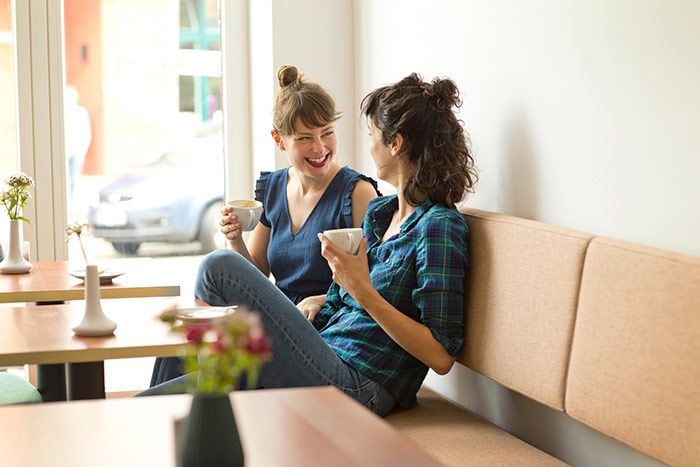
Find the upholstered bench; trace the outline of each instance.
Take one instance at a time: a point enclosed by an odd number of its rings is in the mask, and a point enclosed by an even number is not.
[[[501,214],[465,208],[471,232],[470,246],[471,266],[467,279],[465,346],[453,370],[443,378],[431,373],[419,395],[417,408],[393,412],[386,419],[434,457],[448,465],[553,465],[557,464],[596,465],[700,465],[700,258],[600,237]]]

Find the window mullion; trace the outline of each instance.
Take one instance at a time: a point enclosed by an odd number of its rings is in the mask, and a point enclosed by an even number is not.
[[[222,100],[224,117],[225,191],[227,199],[236,198],[248,198],[252,196],[253,187],[251,131],[250,68],[249,43],[249,13],[247,0],[232,0],[221,3]]]
[[[30,0],[15,2],[16,34],[16,51],[18,98],[18,127],[21,170],[31,175],[36,181],[32,202],[28,204],[25,213],[32,221],[32,226],[25,229],[25,238],[31,241],[34,259],[42,260],[67,259],[67,250],[63,241],[63,231],[66,221],[65,190],[65,167],[62,101],[63,76],[62,43],[62,3],[51,0]]]

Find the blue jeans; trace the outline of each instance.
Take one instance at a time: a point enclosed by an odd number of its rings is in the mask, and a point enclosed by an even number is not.
[[[195,296],[213,306],[243,305],[259,314],[264,328],[272,344],[272,359],[263,365],[257,385],[264,388],[282,388],[333,385],[380,416],[386,415],[392,408],[395,402],[393,397],[378,384],[363,375],[339,358],[320,336],[318,332],[296,307],[276,286],[245,258],[230,250],[218,250],[206,255],[199,267],[195,289]],[[185,376],[156,386],[139,395],[149,395],[169,393],[176,388],[181,389]]]

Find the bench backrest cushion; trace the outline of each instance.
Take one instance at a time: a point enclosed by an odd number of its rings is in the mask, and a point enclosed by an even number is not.
[[[700,259],[611,239],[597,238],[590,243],[585,262],[568,378],[565,407],[570,416],[663,462],[673,465],[697,465],[700,460],[700,306]]]
[[[563,410],[567,367],[583,262],[590,235],[506,215],[471,209],[462,209],[468,220],[470,231],[470,268],[466,281],[465,318],[465,345],[458,358],[459,362],[511,389],[558,410]]]

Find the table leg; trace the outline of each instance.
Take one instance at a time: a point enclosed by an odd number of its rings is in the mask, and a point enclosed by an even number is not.
[[[43,364],[37,366],[37,388],[42,396],[44,402],[63,401],[67,401],[66,392],[66,370],[64,364]]]
[[[67,372],[68,400],[97,399],[105,399],[104,370],[104,361],[97,362],[73,363],[67,364]]]
[[[41,364],[37,366],[37,389],[40,393],[44,402],[63,401],[67,401],[66,386],[66,368],[64,364]],[[49,301],[45,302],[34,302],[37,306],[61,304],[66,303],[63,301]]]

